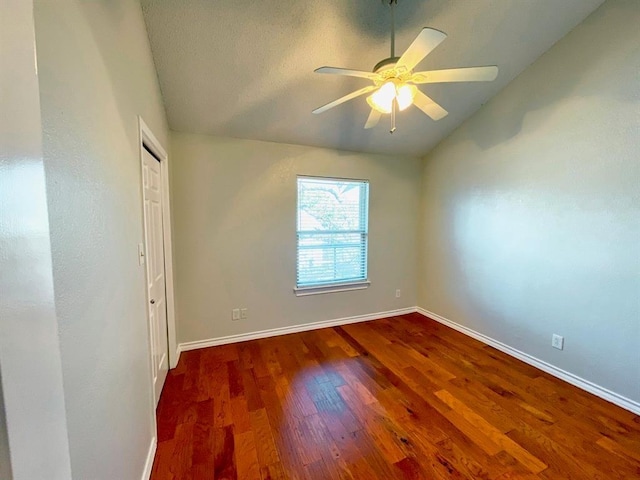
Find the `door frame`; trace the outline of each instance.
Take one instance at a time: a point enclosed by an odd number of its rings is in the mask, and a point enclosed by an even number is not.
[[[174,283],[172,246],[169,177],[169,157],[159,141],[144,121],[141,116],[138,116],[139,133],[139,152],[141,176],[140,181],[140,188],[142,203],[142,221],[145,255],[145,299],[148,295],[148,276],[146,252],[147,239],[144,218],[144,188],[143,183],[144,155],[145,145],[159,161],[161,173],[161,191],[163,206],[162,210],[163,228],[164,253],[167,320],[168,357],[170,370],[177,366],[180,353],[177,347],[175,312]],[[147,323],[149,323],[148,297],[145,307]]]

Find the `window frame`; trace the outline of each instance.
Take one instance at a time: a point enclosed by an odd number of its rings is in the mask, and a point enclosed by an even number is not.
[[[370,181],[367,179],[351,178],[328,176],[296,175],[296,258],[295,262],[296,274],[295,286],[294,291],[297,296],[304,296],[349,291],[360,290],[368,288],[370,284],[368,276],[369,268],[368,262],[369,258],[369,214],[370,192]],[[344,281],[337,281],[298,286],[300,239],[299,218],[300,214],[299,207],[300,196],[299,183],[300,179],[320,180],[330,182],[350,182],[362,184],[366,184],[366,191],[364,217],[365,226],[364,231],[360,230],[352,232],[364,235],[364,278]],[[317,233],[332,233],[329,231],[320,231]],[[359,208],[362,209],[362,203]]]

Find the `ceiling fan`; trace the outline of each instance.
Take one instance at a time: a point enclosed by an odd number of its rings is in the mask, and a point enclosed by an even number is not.
[[[391,40],[390,57],[382,60],[375,65],[372,72],[338,68],[324,66],[315,70],[316,73],[321,73],[356,77],[371,80],[373,84],[355,91],[316,109],[311,113],[318,114],[324,112],[336,106],[366,94],[371,93],[366,99],[372,110],[363,128],[370,129],[377,125],[383,114],[391,114],[391,134],[396,130],[395,123],[396,110],[403,111],[412,104],[434,120],[444,118],[448,113],[445,109],[418,89],[415,85],[435,83],[493,81],[498,75],[498,66],[467,67],[441,70],[414,72],[414,68],[447,37],[446,33],[430,28],[423,28],[419,34],[406,51],[399,57],[395,57],[395,23],[394,6],[398,0],[381,0],[391,6]]]

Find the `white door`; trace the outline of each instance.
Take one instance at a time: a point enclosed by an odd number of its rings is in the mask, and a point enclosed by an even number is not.
[[[153,382],[155,404],[157,405],[168,370],[167,312],[166,303],[164,249],[162,211],[162,187],[160,162],[144,149],[143,154],[143,185],[146,252],[146,258],[148,298],[149,303],[148,308],[149,315]]]

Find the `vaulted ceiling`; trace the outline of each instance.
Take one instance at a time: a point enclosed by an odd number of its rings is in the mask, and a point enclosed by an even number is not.
[[[364,79],[313,74],[313,69],[326,65],[370,71],[378,61],[389,56],[390,15],[388,5],[379,0],[141,0],[171,130],[379,153],[425,154],[601,4],[601,0],[399,0],[396,10],[396,53],[403,53],[423,26],[428,26],[448,33],[448,38],[417,67],[421,70],[496,64],[501,70],[493,83],[442,84],[425,85],[420,88],[449,111],[449,116],[435,122],[413,107],[398,115],[396,133],[389,135],[388,115],[373,130],[362,129],[370,110],[364,96],[319,115],[311,115],[313,109],[368,84]]]

